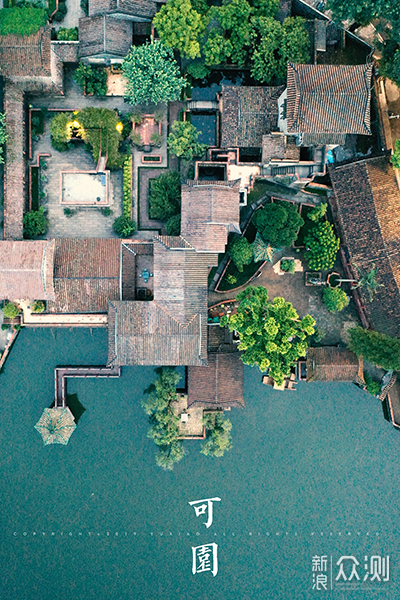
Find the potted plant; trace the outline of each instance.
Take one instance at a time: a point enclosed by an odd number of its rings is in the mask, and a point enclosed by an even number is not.
[[[295,263],[293,258],[289,257],[287,258],[282,258],[280,262],[280,270],[282,274],[285,273],[291,273],[291,274],[295,273]]]

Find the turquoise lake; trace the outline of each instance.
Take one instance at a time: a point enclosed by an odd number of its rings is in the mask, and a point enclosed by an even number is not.
[[[68,330],[28,329],[21,331],[0,377],[1,506],[0,521],[0,600],[247,600],[258,599],[307,600],[311,598],[397,600],[400,596],[400,477],[399,473],[400,433],[384,420],[380,401],[348,384],[299,384],[296,392],[277,392],[261,384],[261,374],[255,369],[245,368],[245,410],[234,409],[228,415],[233,424],[233,449],[220,459],[200,455],[200,441],[186,441],[187,456],[169,473],[155,465],[155,445],[147,438],[148,422],[140,403],[145,389],[155,377],[153,367],[123,367],[121,379],[69,380],[68,393],[77,395],[86,410],[67,446],[45,446],[33,427],[54,397],[54,367],[58,365],[101,365],[107,361],[107,330]],[[214,578],[210,571],[192,574],[192,547],[217,543],[218,573]],[[215,497],[213,525],[207,529],[188,502]],[[389,555],[390,576],[372,579],[370,563]],[[357,560],[356,573],[349,581],[354,559],[343,560],[346,582],[339,574],[338,562],[344,555]],[[326,589],[312,589],[316,574],[326,575]],[[312,557],[326,557],[324,568],[313,572]]]

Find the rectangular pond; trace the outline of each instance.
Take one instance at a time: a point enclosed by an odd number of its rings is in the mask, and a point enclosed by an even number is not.
[[[187,454],[172,472],[165,472],[154,464],[155,446],[147,437],[148,423],[140,402],[155,373],[152,367],[123,368],[121,379],[69,380],[68,392],[77,395],[85,409],[67,446],[44,446],[34,427],[44,408],[52,405],[55,365],[104,365],[107,357],[107,330],[72,330],[26,329],[21,332],[0,376],[1,501],[0,546],[1,597],[8,600],[137,600],[234,600],[383,599],[399,598],[399,475],[397,461],[400,449],[400,434],[382,418],[381,402],[350,384],[299,384],[296,393],[282,393],[262,384],[259,371],[245,367],[245,410],[232,410],[228,415],[232,422],[233,449],[220,459],[202,456],[199,441],[185,442]],[[214,578],[210,570],[192,575],[192,549],[216,543],[218,573]],[[206,528],[206,514],[197,516],[189,502],[215,497],[212,525]],[[326,575],[327,590],[313,589],[317,576]],[[383,570],[388,555],[390,563],[389,581]],[[379,565],[381,575],[370,580]],[[354,568],[359,576],[349,579]],[[340,563],[347,580],[340,575]]]

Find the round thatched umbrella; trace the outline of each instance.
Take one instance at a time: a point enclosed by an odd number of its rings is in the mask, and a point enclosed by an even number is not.
[[[255,262],[263,261],[267,261],[272,262],[273,256],[280,249],[275,249],[269,244],[264,241],[258,231],[255,239],[252,244],[252,248]]]
[[[60,407],[56,408],[46,408],[37,424],[33,427],[41,434],[45,445],[58,443],[61,444],[66,445],[76,426],[73,415],[68,407]]]

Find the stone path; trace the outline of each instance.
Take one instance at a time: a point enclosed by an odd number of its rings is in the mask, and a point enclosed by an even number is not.
[[[67,9],[68,11],[66,15],[62,21],[58,22],[54,21],[53,25],[56,30],[60,29],[61,27],[68,28],[79,27],[79,19],[86,16],[80,6],[80,0],[66,0]]]

